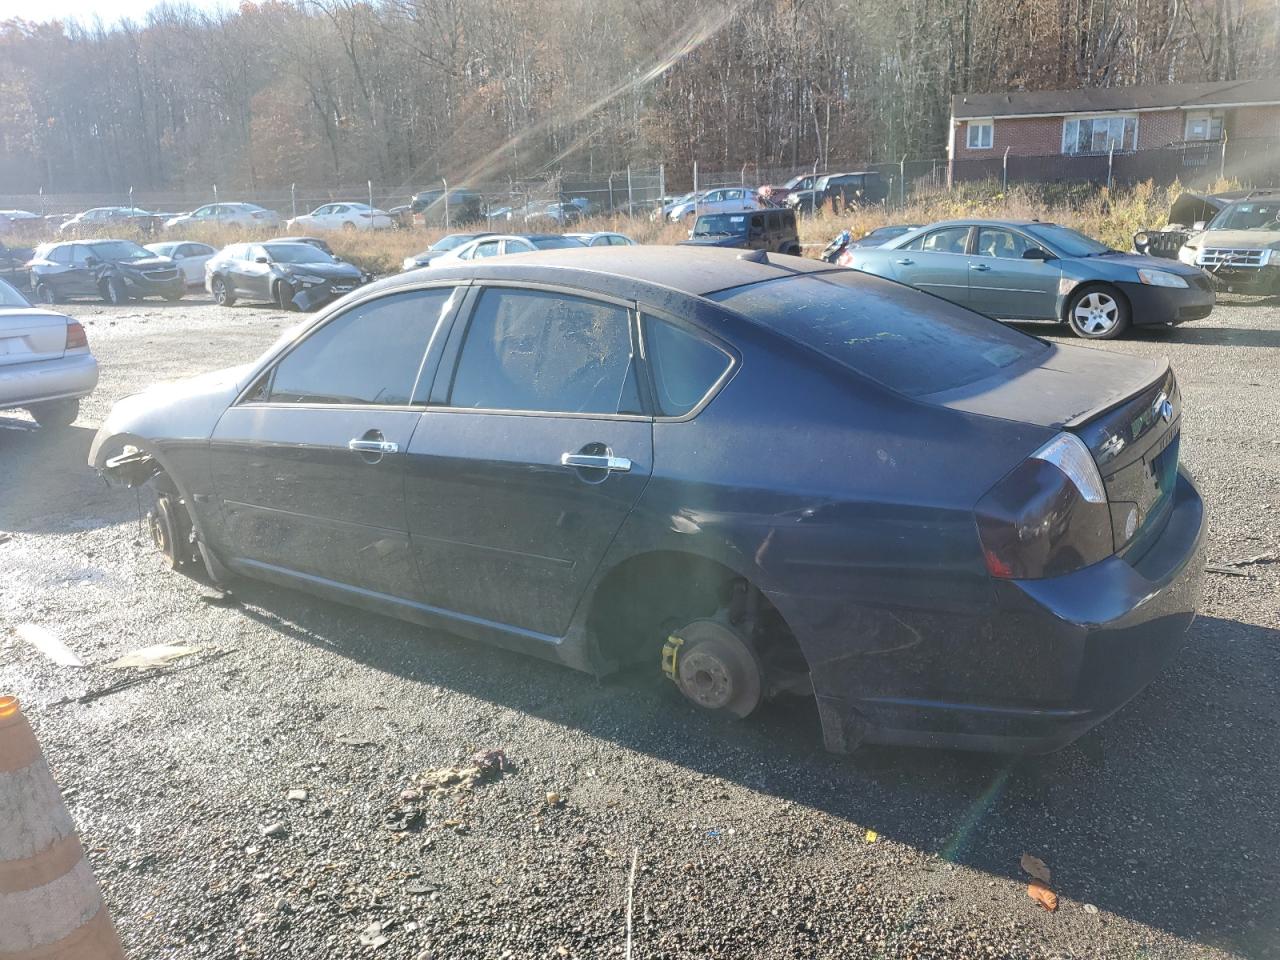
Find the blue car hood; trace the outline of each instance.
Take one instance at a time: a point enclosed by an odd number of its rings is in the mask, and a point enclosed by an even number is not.
[[[1077,258],[1077,262],[1088,264],[1098,263],[1130,268],[1134,270],[1143,269],[1155,269],[1181,276],[1193,276],[1202,273],[1199,267],[1187,265],[1175,260],[1163,259],[1135,254],[1114,254],[1091,257]]]

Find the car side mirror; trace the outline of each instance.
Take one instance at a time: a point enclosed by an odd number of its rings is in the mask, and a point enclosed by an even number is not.
[[[1024,251],[1022,255],[1022,259],[1044,261],[1055,259],[1054,255],[1040,248],[1033,247]]]
[[[1202,220],[1198,220],[1193,223],[1191,228],[1193,232],[1200,232],[1204,231],[1207,225],[1207,221]]]
[[[254,262],[261,264],[265,264],[269,263],[268,257],[264,256],[258,256],[254,258]]]

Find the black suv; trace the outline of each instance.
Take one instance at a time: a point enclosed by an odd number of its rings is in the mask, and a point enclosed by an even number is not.
[[[464,224],[484,219],[482,195],[464,188],[448,190],[448,215],[446,224],[446,215],[445,190],[437,189],[422,191],[413,196],[410,203],[410,209],[416,220],[428,226],[440,226]]]
[[[158,295],[172,301],[180,300],[186,291],[186,282],[177,265],[170,257],[157,255],[131,240],[100,239],[44,244],[36,248],[29,265],[31,286],[38,301],[58,303],[69,297],[98,296],[112,304],[122,304],[132,299]]]
[[[707,214],[698,217],[689,238],[680,244],[687,245],[756,249],[798,256],[801,252],[794,210],[787,209],[768,209],[768,210]]]
[[[816,182],[811,190],[799,190],[791,192],[786,198],[785,203],[799,213],[812,214],[826,202],[835,201],[837,212],[849,207],[885,201],[888,191],[879,173],[871,171],[825,174]]]

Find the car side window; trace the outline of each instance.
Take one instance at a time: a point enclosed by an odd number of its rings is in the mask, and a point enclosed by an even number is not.
[[[639,412],[639,399],[630,332],[629,312],[622,306],[556,292],[491,287],[482,293],[463,341],[450,393],[449,405],[460,408],[571,413],[615,414]]]
[[[977,256],[1007,259],[1020,259],[1025,251],[1035,246],[1025,236],[1006,229],[982,227],[978,231]]]
[[[75,266],[83,266],[87,264],[87,259],[88,253],[87,248],[80,244],[72,245],[70,253],[71,259],[71,264]]]
[[[663,416],[683,416],[698,406],[730,367],[732,358],[708,341],[672,324],[646,316],[644,322],[646,354],[654,382],[656,411]]]
[[[500,251],[500,241],[494,240],[478,244],[474,249],[472,253],[472,258],[477,259],[490,257],[498,255]]]
[[[72,253],[70,247],[59,247],[51,250],[47,257],[51,262],[63,265],[69,265],[72,261]]]
[[[923,250],[933,252],[959,254],[964,254],[966,249],[966,243],[970,228],[966,226],[953,226],[931,232],[924,237]]]
[[[249,261],[256,261],[258,257],[266,257],[267,253],[261,245],[253,245],[247,247],[245,253],[245,259]]]
[[[267,400],[274,403],[352,404],[365,405],[406,405],[411,402],[423,357],[435,327],[450,307],[453,288],[435,288],[389,295],[354,306],[327,323],[291,350],[273,369]]]

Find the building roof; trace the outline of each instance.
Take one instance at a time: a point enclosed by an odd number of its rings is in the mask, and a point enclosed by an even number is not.
[[[952,97],[952,114],[955,119],[1005,117],[1060,116],[1070,114],[1118,111],[1142,111],[1183,108],[1204,108],[1251,104],[1280,104],[1280,79],[1253,80],[1151,85],[989,94],[958,94]]]

